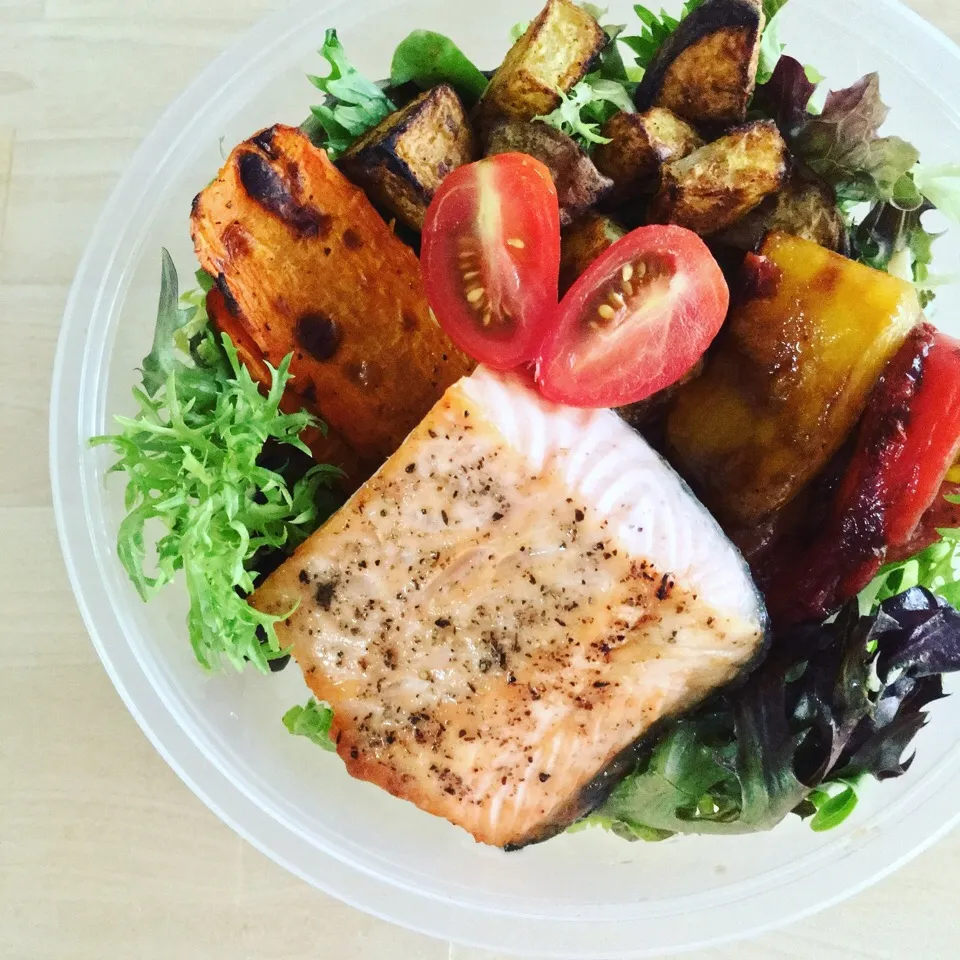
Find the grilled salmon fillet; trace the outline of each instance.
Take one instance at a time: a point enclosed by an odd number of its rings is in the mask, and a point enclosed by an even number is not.
[[[335,709],[334,739],[349,772],[464,828],[482,843],[511,848],[549,838],[594,807],[617,780],[618,764],[658,721],[687,711],[752,665],[763,648],[767,618],[742,558],[682,482],[648,445],[612,412],[564,409],[548,404],[519,379],[482,370],[453,386],[385,466],[253,596],[255,607],[279,615],[298,608],[279,628],[281,642],[290,645],[313,693]]]

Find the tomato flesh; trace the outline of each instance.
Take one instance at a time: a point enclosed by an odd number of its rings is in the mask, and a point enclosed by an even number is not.
[[[612,246],[575,284],[562,303],[558,320],[544,342],[538,359],[537,380],[542,393],[550,400],[578,407],[620,407],[639,402],[676,383],[694,367],[720,331],[729,309],[729,290],[721,270],[704,242],[693,232],[674,226],[649,226],[634,231]]]
[[[421,266],[428,300],[442,328],[465,353],[496,370],[508,370],[532,361],[557,310],[560,251],[559,207],[556,189],[548,169],[536,159],[523,154],[503,154],[458,168],[444,180],[428,211],[423,232]]]

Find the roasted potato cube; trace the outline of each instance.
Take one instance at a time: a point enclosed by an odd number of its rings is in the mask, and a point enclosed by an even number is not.
[[[761,0],[708,0],[685,19],[663,45],[644,76],[636,95],[637,107],[642,111],[654,106],[665,107],[697,126],[712,129],[721,129],[744,122],[756,84],[761,38],[766,21]]]
[[[658,188],[661,169],[665,163],[685,157],[704,146],[704,142],[691,126],[668,110],[661,108],[653,108],[643,113],[618,112],[602,127],[601,134],[612,142],[600,145],[594,150],[593,159],[599,171],[612,180],[615,186],[611,197],[620,200],[632,199],[648,189],[653,192]]]
[[[822,181],[806,178],[798,174],[794,176],[783,190],[765,200],[759,207],[714,239],[743,251],[756,250],[769,232],[782,232],[805,239],[837,252],[843,252],[847,247],[847,229],[838,209],[836,196],[832,188]]]
[[[551,126],[540,122],[500,122],[493,130],[488,140],[487,155],[517,152],[527,154],[541,161],[550,171],[558,193],[561,225],[568,226],[608,195],[613,186],[612,181],[600,174],[590,157],[572,138]]]
[[[481,99],[477,114],[481,132],[485,134],[498,119],[526,121],[551,112],[561,104],[560,92],[569,92],[586,74],[590,65],[609,42],[605,32],[588,12],[570,0],[549,0],[543,10],[509,52]]]
[[[793,499],[818,476],[851,435],[883,370],[922,316],[914,285],[840,256],[814,243],[783,234],[770,234],[758,256],[748,255],[746,286],[741,304],[733,311],[720,346],[710,357],[704,376],[682,389],[668,421],[667,439],[674,464],[696,488],[708,506],[729,525],[753,528]]]
[[[732,225],[761,204],[765,198],[779,190],[787,179],[789,168],[789,153],[780,132],[772,121],[758,121],[743,127],[679,160],[666,164],[662,172],[660,189],[650,209],[650,222],[679,224],[705,236],[716,233]]]
[[[422,94],[407,106],[393,114],[355,143],[338,163],[349,179],[363,188],[375,203],[395,214],[415,231],[422,229],[427,208],[444,177],[454,169],[476,159],[477,148],[473,131],[463,104],[451,86],[443,84]]]
[[[560,289],[561,296],[566,294],[580,276],[611,246],[625,235],[627,230],[611,218],[594,213],[589,213],[563,231],[561,248]]]

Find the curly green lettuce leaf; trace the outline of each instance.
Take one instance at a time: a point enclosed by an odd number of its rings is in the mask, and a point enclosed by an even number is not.
[[[513,24],[509,32],[509,36],[512,43],[515,43],[520,40],[529,28],[532,21],[527,20],[523,21],[519,21]]]
[[[380,87],[362,75],[348,59],[335,29],[328,29],[320,54],[330,67],[325,76],[309,76],[311,83],[327,96],[324,103],[311,108],[311,116],[303,126],[304,131],[317,146],[325,148],[334,160],[342,156],[358,138],[370,130],[396,110],[395,106]]]
[[[143,389],[133,390],[139,411],[135,417],[115,417],[120,433],[91,439],[92,446],[110,446],[118,457],[110,472],[126,473],[125,516],[118,534],[118,556],[143,601],[150,601],[182,571],[189,595],[188,630],[196,658],[209,671],[228,663],[239,670],[251,663],[266,672],[271,661],[284,656],[274,627],[279,618],[256,611],[244,599],[255,586],[254,560],[264,551],[288,549],[298,544],[325,519],[318,505],[319,491],[339,473],[332,467],[315,466],[301,472],[296,482],[288,482],[285,469],[271,470],[262,464],[265,448],[287,451],[285,465],[310,457],[299,435],[315,422],[307,413],[283,414],[278,407],[290,377],[288,356],[276,371],[266,397],[248,374],[228,337],[219,338],[205,322],[191,334],[186,352],[177,348],[176,339],[197,322],[200,308],[184,309],[171,256],[164,250],[157,324],[153,350],[143,365]]]
[[[609,139],[600,135],[600,127],[618,111],[635,112],[635,106],[627,88],[622,82],[606,79],[598,72],[588,76],[574,87],[568,95],[559,90],[562,100],[561,105],[549,115],[534,118],[553,127],[571,137],[581,146],[588,149],[597,144],[610,143]]]
[[[334,717],[333,711],[328,704],[319,702],[312,697],[305,706],[294,706],[283,716],[282,721],[290,734],[305,737],[324,750],[332,752],[336,750],[336,745],[329,735]]]
[[[441,34],[425,30],[415,30],[397,46],[393,57],[391,71],[391,83],[396,86],[412,82],[424,91],[442,83],[449,83],[468,105],[476,104],[488,85],[488,80],[451,39]]]

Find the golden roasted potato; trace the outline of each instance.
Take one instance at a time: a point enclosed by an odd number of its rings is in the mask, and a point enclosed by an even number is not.
[[[442,180],[454,169],[476,159],[477,149],[474,133],[461,100],[450,85],[442,84],[422,94],[407,106],[391,115],[356,142],[338,163],[348,178],[363,188],[374,202],[394,213],[415,231],[422,229],[427,208]]]
[[[666,164],[662,171],[660,188],[649,212],[651,222],[679,224],[705,236],[714,234],[732,225],[761,204],[765,198],[778,191],[788,178],[790,160],[787,146],[773,121],[758,121],[742,127],[682,159]]]
[[[714,238],[718,241],[744,251],[756,250],[769,232],[787,233],[816,243],[835,252],[843,252],[847,246],[847,229],[837,207],[836,195],[831,187],[823,181],[807,178],[798,174],[792,178],[785,188],[766,200],[751,213]]]
[[[744,122],[756,84],[761,38],[765,24],[762,0],[708,0],[683,20],[678,28],[663,45],[644,76],[637,92],[636,102],[640,111],[655,106],[665,107],[696,126],[712,129],[720,129]]]
[[[194,201],[190,227],[201,266],[216,278],[230,315],[241,325],[256,353],[275,367],[290,353],[294,387],[365,463],[382,464],[451,384],[475,367],[445,336],[429,310],[415,253],[393,234],[361,189],[351,183],[299,129],[275,125],[236,147],[218,176]]]
[[[528,121],[537,116],[549,114],[561,104],[560,92],[569,92],[586,74],[590,65],[607,44],[608,39],[604,31],[590,14],[571,0],[548,0],[543,10],[509,52],[481,99],[477,113],[479,128],[484,136],[499,119]]]
[[[562,235],[560,275],[560,295],[565,295],[581,275],[611,246],[626,234],[626,229],[609,217],[594,213],[588,213],[565,230]]]
[[[658,188],[661,169],[665,163],[685,157],[703,146],[704,142],[691,126],[668,110],[656,107],[642,113],[617,112],[601,129],[601,135],[612,142],[597,146],[593,153],[593,160],[599,171],[613,181],[615,186],[610,198],[622,201],[632,199],[648,189],[652,192]]]
[[[493,129],[488,139],[487,156],[516,152],[528,154],[542,162],[550,171],[556,186],[560,208],[561,226],[568,226],[608,195],[613,186],[612,181],[600,174],[589,155],[568,135],[542,122],[500,122]]]
[[[667,440],[676,465],[712,510],[727,524],[752,529],[790,502],[819,475],[852,433],[884,368],[922,316],[914,285],[840,256],[816,244],[783,234],[770,234],[758,256],[748,255],[746,296],[732,314],[719,348],[710,356],[704,376],[682,389],[668,421]]]

